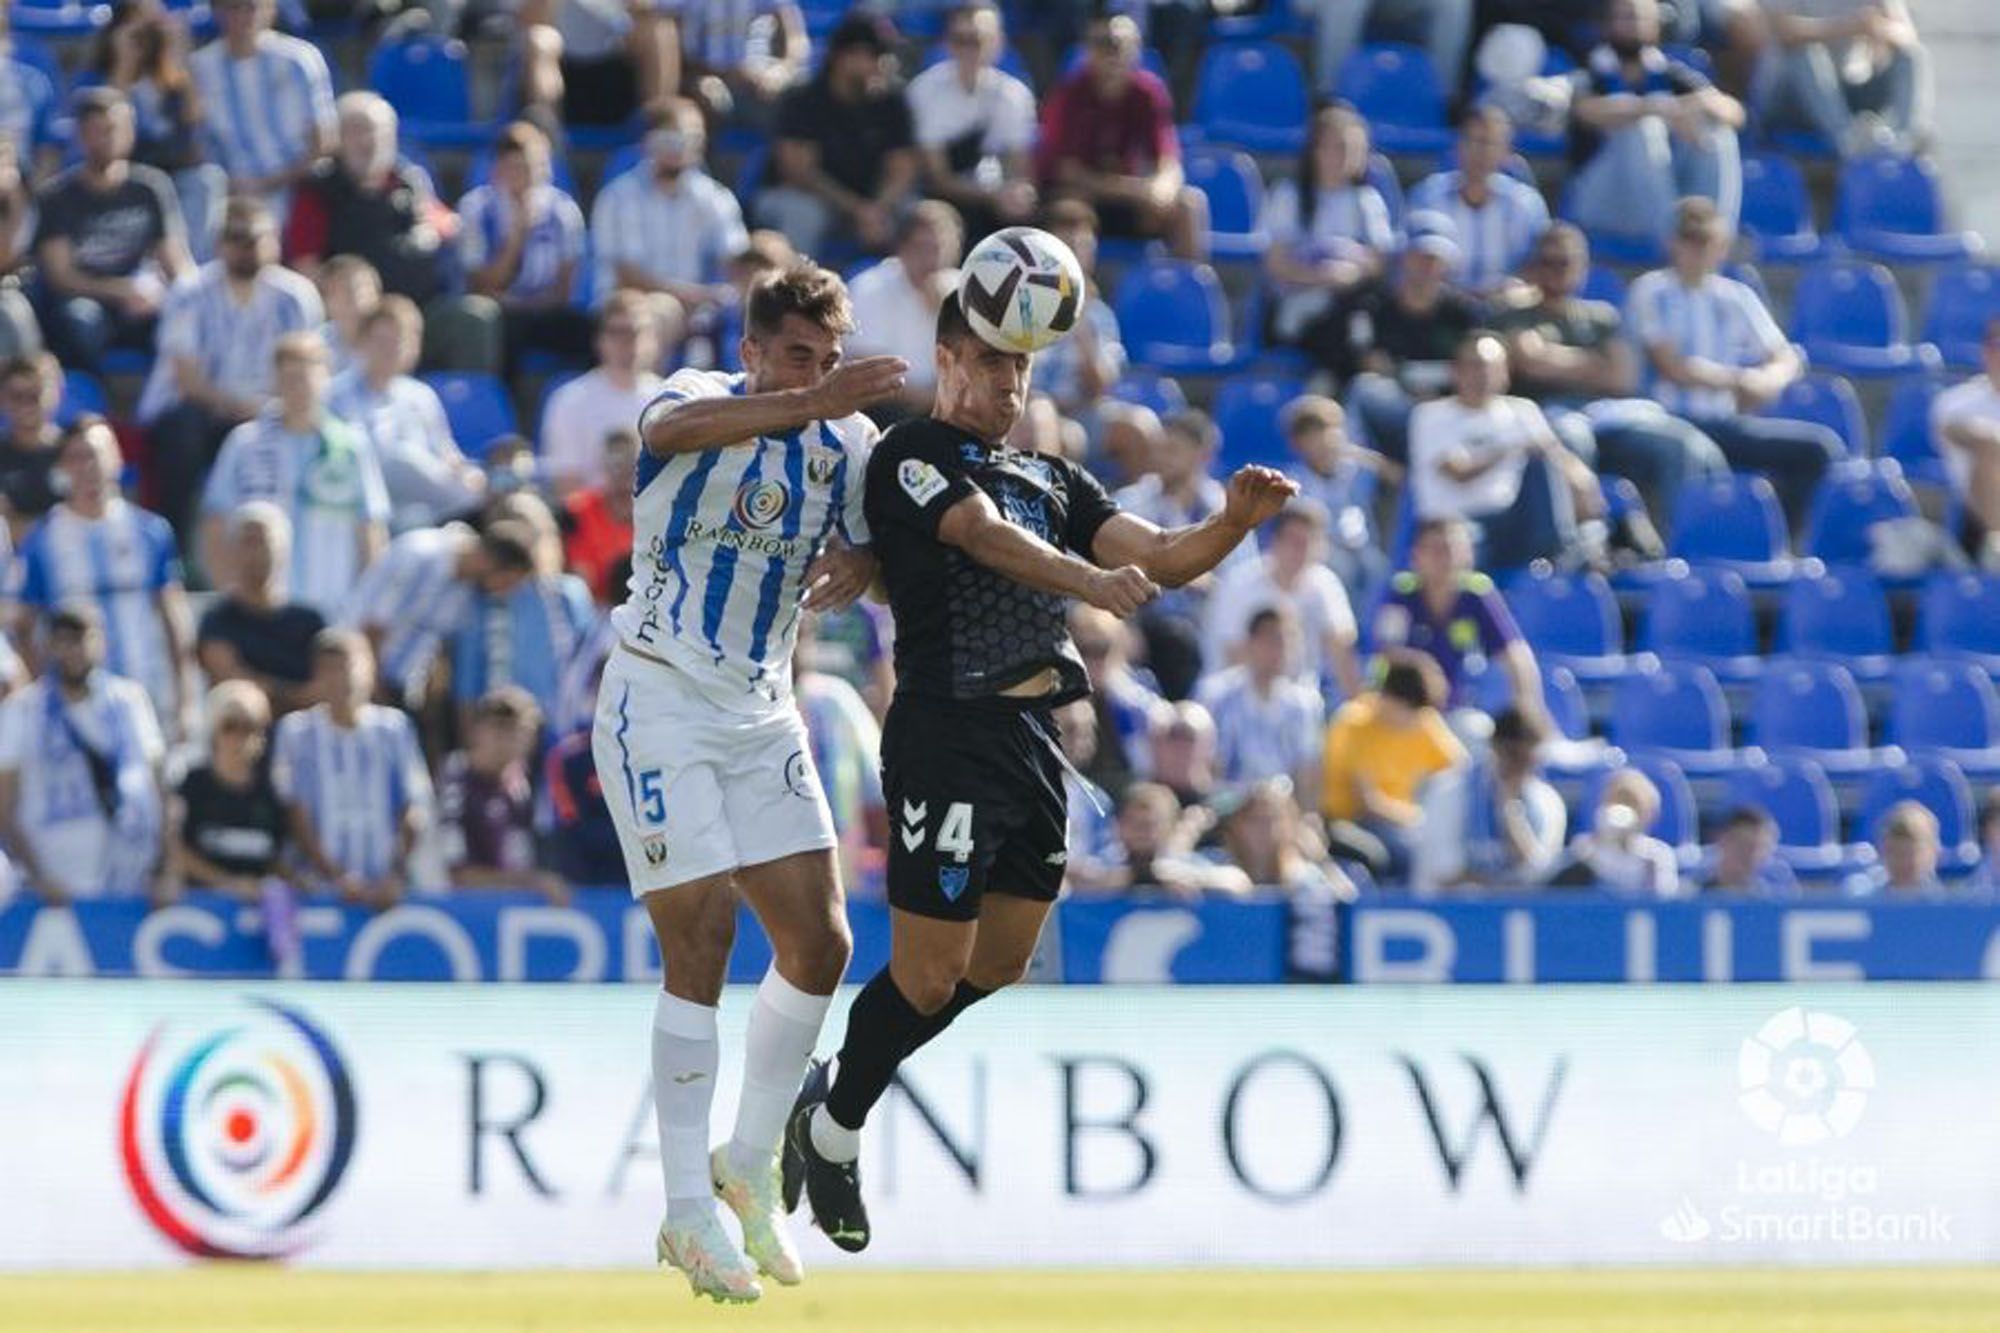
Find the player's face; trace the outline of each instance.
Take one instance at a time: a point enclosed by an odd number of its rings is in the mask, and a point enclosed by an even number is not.
[[[748,334],[741,347],[753,393],[814,387],[840,363],[843,348],[840,337],[799,314],[787,314],[776,333],[767,338]]]
[[[954,344],[941,344],[938,349],[939,380],[938,403],[940,411],[950,410],[954,418],[990,441],[1005,440],[1025,412],[1033,356],[999,350],[972,336]]]

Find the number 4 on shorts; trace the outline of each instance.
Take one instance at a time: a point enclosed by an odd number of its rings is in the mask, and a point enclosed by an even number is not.
[[[972,831],[974,808],[971,803],[955,802],[947,807],[936,834],[935,845],[938,852],[961,862],[969,860],[974,850]],[[925,840],[928,806],[904,800],[900,835],[905,851],[914,852],[921,848]]]

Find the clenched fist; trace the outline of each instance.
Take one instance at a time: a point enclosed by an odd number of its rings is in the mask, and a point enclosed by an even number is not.
[[[1128,565],[1113,569],[1097,571],[1084,597],[1090,604],[1122,618],[1129,616],[1159,596],[1160,588],[1137,566]]]
[[[1279,513],[1288,502],[1299,494],[1298,484],[1273,468],[1253,465],[1241,468],[1231,477],[1227,486],[1224,516],[1226,520],[1247,530],[1254,529]]]

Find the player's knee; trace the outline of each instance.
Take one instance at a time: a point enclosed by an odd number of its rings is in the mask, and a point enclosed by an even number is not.
[[[963,974],[962,969],[942,964],[925,968],[906,983],[899,979],[899,987],[905,989],[905,998],[914,1009],[927,1016],[942,1010],[953,998]]]
[[[990,992],[1000,990],[1023,981],[1027,976],[1032,959],[1032,954],[1019,957],[990,961],[977,961],[966,973],[965,980],[982,990]]]
[[[837,987],[845,972],[852,953],[852,938],[844,919],[834,918],[808,938],[792,942],[778,960],[779,971],[798,988],[814,994],[827,994]]]

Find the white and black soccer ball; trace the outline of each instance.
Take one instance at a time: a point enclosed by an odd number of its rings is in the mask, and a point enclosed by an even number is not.
[[[1065,243],[1044,230],[1018,226],[994,232],[976,245],[961,266],[958,294],[963,311],[973,330],[988,343],[1007,352],[1034,353],[1060,340],[1075,326],[1085,298],[1085,278],[1077,258]]]

